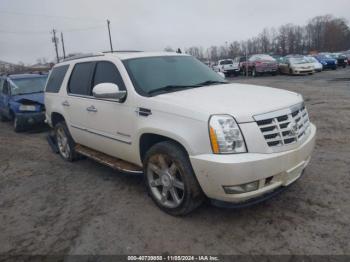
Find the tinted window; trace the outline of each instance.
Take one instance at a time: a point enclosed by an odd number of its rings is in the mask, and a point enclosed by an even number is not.
[[[46,92],[58,93],[59,91],[65,75],[68,69],[69,65],[65,65],[63,66],[59,66],[54,68],[51,73],[46,87]]]
[[[196,59],[190,56],[162,56],[160,57],[153,57],[137,58],[123,61],[130,75],[137,92],[138,92],[142,95],[150,95],[157,90],[164,88],[170,92],[173,90],[177,90],[178,87],[182,87],[182,89],[190,88],[196,85],[199,87],[205,82],[224,83],[225,81],[220,75],[216,73]]]
[[[93,86],[94,86],[101,83],[112,83],[117,84],[120,90],[125,90],[124,82],[123,81],[119,72],[114,64],[110,62],[98,62],[96,66]]]
[[[92,75],[94,68],[95,63],[93,62],[89,62],[85,63],[80,63],[76,64],[73,70],[72,74],[70,78],[69,85],[68,89],[70,93],[80,95],[90,95],[91,85]]]
[[[234,64],[233,63],[233,61],[231,60],[224,60],[219,63],[222,65]]]

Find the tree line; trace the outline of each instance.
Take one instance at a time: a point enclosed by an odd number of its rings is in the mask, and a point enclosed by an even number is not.
[[[219,46],[212,46],[205,49],[199,46],[193,46],[185,49],[184,52],[190,54],[202,60],[209,59],[214,60],[248,54],[248,55],[262,53],[281,55],[294,54],[307,54],[315,52],[332,52],[345,51],[350,49],[350,28],[347,21],[343,18],[339,18],[329,15],[313,17],[305,26],[290,24],[283,25],[278,28],[264,28],[260,34],[245,41],[235,41]],[[167,47],[165,51],[172,51],[172,47]]]

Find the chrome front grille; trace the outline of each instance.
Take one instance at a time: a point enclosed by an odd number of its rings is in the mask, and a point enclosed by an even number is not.
[[[310,123],[307,111],[303,103],[290,108],[277,111],[261,115],[256,116],[254,117],[269,147],[277,147],[281,146],[288,145],[295,143],[307,136]]]

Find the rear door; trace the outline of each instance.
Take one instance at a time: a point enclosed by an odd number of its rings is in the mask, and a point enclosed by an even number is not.
[[[87,111],[90,105],[91,95],[91,88],[95,62],[84,62],[75,64],[70,77],[67,88],[67,94],[66,100],[62,102],[65,111],[65,115],[68,115],[69,129],[73,137],[76,142],[84,145],[88,144],[87,128],[86,120],[87,122]]]

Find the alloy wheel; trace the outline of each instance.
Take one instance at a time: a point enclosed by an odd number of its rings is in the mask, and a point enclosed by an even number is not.
[[[64,127],[59,127],[56,131],[56,133],[57,145],[61,155],[66,159],[68,159],[70,155],[71,150],[70,147],[68,140],[68,138],[63,128]]]
[[[168,208],[175,208],[179,207],[182,203],[184,199],[185,193],[185,186],[183,180],[183,175],[180,169],[178,164],[167,156],[163,154],[157,154],[152,156],[149,160],[147,168],[147,181],[149,184],[151,191],[154,197],[159,203],[161,205]]]

